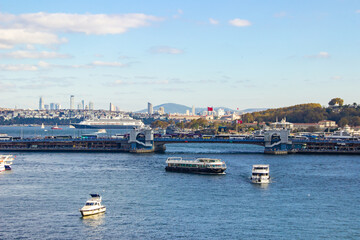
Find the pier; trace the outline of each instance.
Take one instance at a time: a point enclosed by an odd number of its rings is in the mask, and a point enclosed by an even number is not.
[[[125,152],[140,153],[163,152],[166,150],[166,145],[179,143],[188,144],[203,143],[212,144],[216,143],[227,144],[249,144],[263,146],[265,154],[272,154],[279,155],[296,153],[307,154],[360,154],[360,140],[324,139],[309,139],[305,140],[295,139],[291,139],[289,130],[273,130],[265,132],[264,139],[251,138],[235,139],[227,137],[186,138],[154,137],[152,129],[137,130],[135,129],[130,132],[129,138],[96,138],[90,139],[82,138],[54,139],[49,138],[33,139],[14,139],[0,141],[0,151],[22,151],[71,152]]]

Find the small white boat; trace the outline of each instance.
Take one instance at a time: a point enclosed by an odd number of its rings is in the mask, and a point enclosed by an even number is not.
[[[252,183],[261,184],[265,183],[269,183],[270,181],[269,169],[269,165],[253,165],[252,170],[252,175],[251,177]]]
[[[91,198],[90,199],[86,201],[86,203],[80,210],[81,213],[83,217],[86,216],[94,215],[96,214],[103,213],[106,211],[106,207],[101,204],[102,199],[100,195],[98,194],[90,194]]]
[[[45,127],[43,123],[42,122],[41,129],[44,129]]]
[[[0,155],[0,162],[2,162],[5,171],[6,170],[11,170],[11,166],[13,162],[14,158],[13,155]],[[0,167],[0,171],[4,171],[1,169],[3,169],[1,165]]]
[[[1,158],[0,161],[0,172],[6,171],[5,170],[5,165],[3,160]]]

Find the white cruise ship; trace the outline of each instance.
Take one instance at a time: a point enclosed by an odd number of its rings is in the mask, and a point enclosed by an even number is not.
[[[88,120],[83,121],[79,123],[70,124],[72,125],[76,128],[85,129],[126,129],[141,128],[145,126],[143,122],[141,120],[137,120],[132,118],[128,116],[120,116],[122,117],[110,118],[104,118]]]

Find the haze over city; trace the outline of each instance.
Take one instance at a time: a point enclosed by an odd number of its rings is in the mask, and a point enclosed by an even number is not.
[[[136,111],[145,108],[148,101],[155,105],[170,102],[199,107],[212,106],[225,106],[235,109],[280,107],[309,102],[325,104],[333,97],[343,97],[347,103],[360,102],[358,91],[360,84],[357,66],[359,62],[359,50],[360,6],[358,1],[264,1],[104,1],[0,1],[0,71],[1,107],[37,108],[41,96],[48,102],[56,102],[68,108],[70,95],[75,95],[77,105],[82,100],[94,102],[95,108],[108,109],[110,102],[124,110]]]

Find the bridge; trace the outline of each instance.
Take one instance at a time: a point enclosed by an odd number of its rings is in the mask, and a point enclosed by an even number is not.
[[[150,129],[139,130],[135,129],[130,132],[129,138],[102,138],[88,139],[80,138],[58,139],[21,139],[0,141],[0,151],[42,151],[93,152],[131,152],[135,153],[164,152],[166,149],[166,145],[170,144],[181,143],[186,144],[203,143],[214,144],[212,143],[225,144],[246,144],[259,145],[264,147],[264,153],[269,154],[307,153],[350,154],[360,154],[360,140],[304,139],[291,139],[289,130],[272,130],[266,132],[263,139],[251,138],[245,138],[241,139],[228,137],[226,138],[211,137],[201,138],[178,138],[154,137],[153,131]]]

